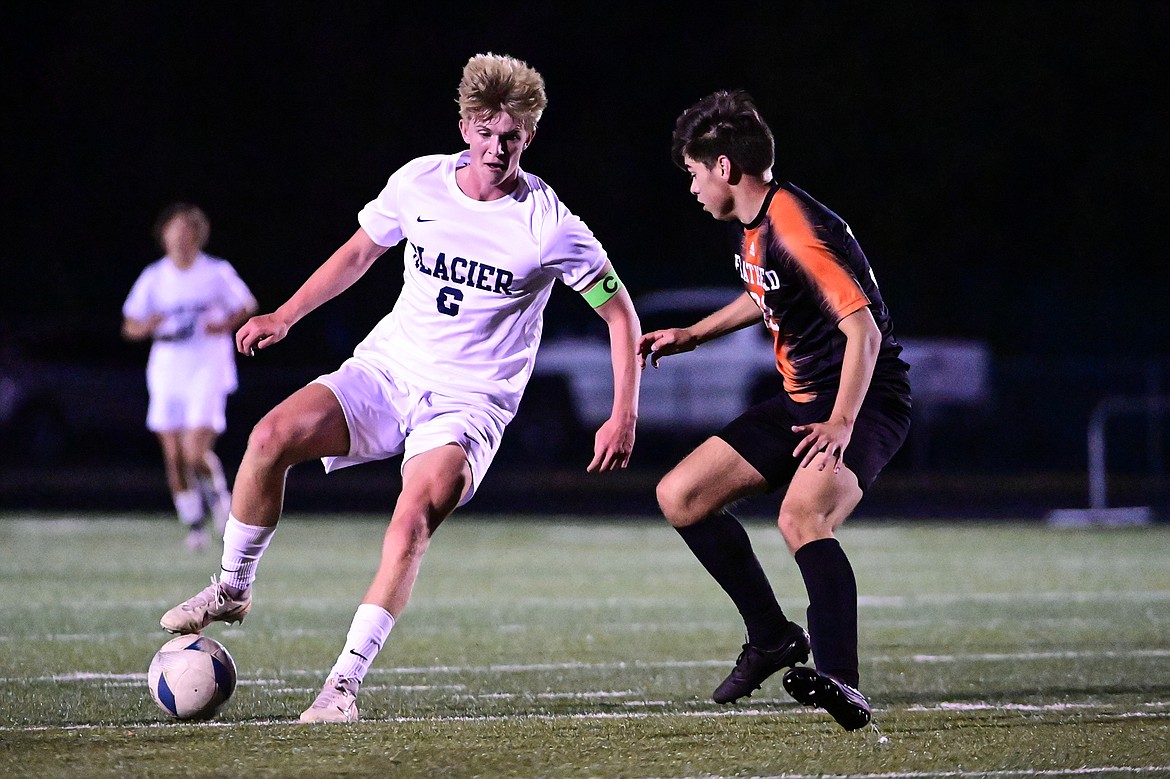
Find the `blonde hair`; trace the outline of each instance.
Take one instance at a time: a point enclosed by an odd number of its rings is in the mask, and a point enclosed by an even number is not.
[[[490,119],[504,111],[531,133],[535,129],[547,104],[544,81],[541,75],[527,63],[509,56],[489,53],[472,56],[464,67],[457,98],[461,118],[465,120]]]

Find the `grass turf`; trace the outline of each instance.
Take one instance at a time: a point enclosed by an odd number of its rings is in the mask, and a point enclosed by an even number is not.
[[[225,710],[210,724],[173,723],[154,707],[145,689],[145,667],[167,637],[156,625],[162,611],[198,590],[218,566],[218,551],[187,554],[176,522],[164,517],[9,516],[0,522],[0,762],[5,776],[431,776],[435,777],[982,776],[1170,776],[1170,526],[1053,530],[1036,524],[849,523],[841,534],[859,582],[862,686],[875,705],[875,727],[848,735],[822,713],[793,703],[775,678],[739,706],[718,707],[707,697],[735,660],[743,629],[734,609],[666,525],[643,520],[507,519],[468,514],[454,517],[435,537],[412,601],[358,696],[364,721],[342,727],[295,725],[335,656],[376,562],[383,524],[368,517],[286,518],[261,565],[253,610],[243,625],[208,629],[233,652],[242,683]],[[800,578],[771,523],[757,520],[748,529],[786,611],[801,621],[806,603]]]

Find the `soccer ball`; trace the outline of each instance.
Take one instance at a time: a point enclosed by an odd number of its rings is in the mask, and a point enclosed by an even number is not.
[[[149,691],[156,704],[171,717],[182,720],[211,718],[234,692],[237,679],[236,666],[226,647],[213,639],[197,634],[176,637],[162,646],[152,659],[148,673]]]

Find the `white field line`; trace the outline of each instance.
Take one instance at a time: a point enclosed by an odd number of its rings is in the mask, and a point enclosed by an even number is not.
[[[859,605],[863,607],[902,608],[927,604],[936,605],[951,605],[962,603],[1058,602],[1063,603],[1090,603],[1126,601],[1134,602],[1170,600],[1170,590],[1131,590],[1113,591],[1103,590],[1082,592],[1017,592],[928,593],[886,596],[859,595]]]
[[[1118,651],[1108,650],[1096,652],[1077,652],[1069,651],[1018,653],[982,653],[959,655],[912,655],[909,659],[916,663],[995,662],[1027,660],[1075,660],[1087,658],[1115,659],[1132,658],[1161,658],[1170,657],[1170,649],[1154,649],[1150,650],[1134,650]],[[869,658],[873,661],[897,661],[896,657],[887,656],[880,658]]]
[[[696,631],[726,631],[729,622],[709,622],[665,623],[631,623],[625,622],[597,623],[590,632],[598,635],[653,632],[674,633],[686,633]],[[59,633],[12,635],[0,635],[0,644],[25,641],[74,642],[86,642],[132,638],[142,640],[154,637],[139,631],[124,630],[88,633]],[[961,620],[933,620],[932,619],[886,620],[863,619],[863,627],[868,630],[935,629],[953,627],[969,627],[972,622]],[[1105,627],[1113,624],[1115,620],[1103,618],[1072,618],[1028,619],[1028,626],[1035,627],[1084,628]],[[338,629],[312,628],[286,628],[279,631],[263,631],[264,636],[290,640],[301,638],[330,638],[338,635]],[[445,636],[457,632],[453,626],[416,625],[411,627],[411,634],[421,636]],[[513,634],[548,630],[544,624],[501,624],[495,628],[499,634]],[[992,628],[1012,627],[1019,624],[1021,620],[995,619],[980,623],[983,627]],[[248,636],[248,631],[238,626],[222,629],[220,636],[230,638]],[[1144,618],[1147,625],[1159,625],[1170,622],[1170,615],[1163,617],[1149,615]]]
[[[1028,614],[1015,617],[1002,617],[978,621],[978,627],[986,629],[1001,629],[1018,630],[1022,624],[1031,629],[1058,629],[1065,633],[1071,629],[1090,629],[1111,628],[1118,623],[1117,615],[1094,617],[1062,617],[1034,618]],[[974,623],[972,619],[936,619],[926,618],[900,619],[874,619],[863,616],[861,624],[863,630],[938,630],[946,628],[970,629]],[[1144,625],[1164,625],[1170,622],[1170,610],[1165,614],[1152,614],[1147,609],[1141,618]],[[718,627],[725,629],[725,622]]]
[[[496,664],[484,666],[458,666],[400,667],[370,670],[372,674],[480,673],[524,673],[548,671],[559,671],[675,669],[721,667],[728,665],[727,658],[690,661],[640,661],[601,663],[580,663]],[[1039,652],[936,655],[878,656],[863,659],[874,663],[913,663],[1012,662],[1026,660],[1064,659],[1068,660],[1089,659],[1157,658],[1170,657],[1170,649],[1120,651],[1108,650],[1089,652]]]
[[[990,711],[999,710],[1037,712],[1050,712],[1104,709],[1114,708],[1113,705],[1089,702],[1079,703],[1026,704],[1004,703],[1000,704],[960,702],[940,702],[931,705],[917,704],[907,707],[904,711],[915,712],[942,711]],[[1157,710],[1170,709],[1170,701],[1148,701],[1133,705],[1149,710],[1138,712],[1126,712],[1127,715],[1139,715],[1144,716]]]
[[[662,632],[725,631],[729,622],[712,620],[681,622],[597,622],[591,630],[598,634]],[[85,633],[58,633],[11,635],[0,635],[0,643],[23,641],[82,642],[101,640],[123,639],[129,637],[145,640],[148,636],[137,629]],[[875,630],[969,627],[971,620],[918,618],[908,619],[882,619],[866,618],[863,614],[863,625],[866,629]],[[1087,628],[1112,625],[1115,620],[1105,617],[1052,617],[1027,620],[1029,627]],[[315,628],[284,628],[278,631],[264,631],[264,635],[284,639],[334,637],[339,632],[335,629]],[[496,631],[502,634],[510,634],[546,630],[544,623],[504,623],[496,626]],[[455,632],[455,627],[444,625],[412,625],[411,634],[425,636],[443,636]],[[1019,625],[1020,619],[996,618],[979,622],[983,627],[994,628]],[[1158,625],[1170,622],[1170,613],[1165,616],[1147,614],[1144,618],[1147,624]],[[240,627],[226,627],[221,631],[224,637],[246,636],[249,632]]]
[[[1080,592],[1018,592],[925,593],[906,595],[859,595],[859,606],[877,608],[908,608],[926,605],[952,605],[964,603],[1023,603],[1044,602],[1078,603],[1170,601],[1170,590],[1101,590]],[[654,598],[621,596],[589,598],[546,596],[517,596],[500,605],[509,609],[538,606],[556,610],[661,607],[678,606],[677,598]],[[107,599],[89,599],[70,596],[69,600],[53,607],[89,612],[105,609],[117,610],[166,608],[173,603],[160,599],[119,601]],[[448,597],[419,595],[415,602],[415,608],[483,607],[482,599],[463,596]],[[280,600],[283,606],[307,609],[336,609],[340,603],[350,608],[352,600],[338,598],[291,598]]]
[[[614,720],[644,720],[667,717],[702,719],[771,717],[779,715],[824,716],[819,709],[798,706],[789,700],[782,709],[760,709],[685,711],[624,711],[584,712],[560,714],[507,714],[493,715],[403,716],[361,720],[367,723],[425,724],[446,723],[478,724],[485,723],[554,722]],[[46,725],[32,726],[0,726],[0,733],[62,732],[89,731],[109,728],[126,729],[162,729],[179,725],[190,727],[225,728],[264,727],[299,724],[295,719],[281,720],[252,720],[236,722],[211,721],[207,722],[187,722],[159,721],[113,725],[105,724]],[[1105,711],[1115,710],[1110,715],[1119,718],[1159,716],[1159,712],[1115,711],[1118,707],[1103,705],[1091,707]],[[895,776],[959,776],[965,774],[929,773],[873,774],[874,777]],[[1067,711],[1067,704],[1055,704],[1050,707],[1038,707],[1032,711]],[[647,706],[669,706],[665,701],[642,702]],[[914,711],[946,710],[939,703],[939,708],[923,707]],[[882,714],[895,709],[874,708],[875,714]],[[1170,706],[1170,701],[1149,705]],[[1063,769],[1056,769],[1057,776]]]
[[[723,667],[729,664],[727,658],[689,661],[641,661],[598,663],[569,662],[555,663],[471,665],[465,666],[406,666],[370,669],[370,676],[434,674],[472,674],[533,673],[553,671],[595,671],[677,669]],[[1010,662],[1059,659],[1064,660],[1153,658],[1170,658],[1170,649],[1120,651],[991,653],[936,655],[892,655],[864,658],[865,662],[933,664],[973,662]],[[1,683],[33,682],[114,681],[145,679],[146,673],[121,674],[96,672],[73,672],[35,677],[0,677]],[[281,672],[287,676],[317,676],[321,670],[291,669]],[[241,679],[241,684],[251,683],[264,684],[261,680],[250,682]]]
[[[1170,765],[1157,766],[1086,766],[1064,769],[1005,769],[981,771],[920,771],[853,774],[799,774],[787,773],[778,775],[754,777],[754,779],[1009,779],[1013,777],[1073,777],[1092,776],[1124,773],[1138,775],[1148,774],[1159,775],[1170,773]],[[695,777],[683,779],[699,779]]]
[[[1011,591],[1001,592],[954,592],[916,593],[905,595],[859,595],[860,607],[893,608],[918,607],[924,605],[952,605],[964,603],[1023,603],[1044,602],[1076,603],[1170,601],[1170,590],[1162,589],[1140,590],[1046,591],[1032,592]],[[553,609],[577,609],[679,606],[679,598],[617,596],[590,598],[561,597],[556,595],[540,596],[525,596],[521,595],[499,604],[504,607],[526,606],[541,606]],[[416,601],[417,607],[446,608],[455,607],[482,608],[483,599],[469,596],[433,596],[419,595]],[[288,604],[310,608],[315,602],[311,599],[295,599]],[[337,601],[329,600],[330,606]]]
[[[530,721],[547,722],[590,720],[647,719],[665,715],[657,712],[599,712],[593,713],[559,714],[542,714],[443,716],[405,716],[380,719],[363,719],[362,722],[405,723],[485,723]],[[96,730],[108,727],[152,729],[161,729],[181,724],[187,726],[220,728],[231,727],[262,727],[298,724],[297,720],[255,720],[231,723],[218,721],[177,723],[169,721],[114,725],[81,724],[58,726],[0,726],[0,732],[63,732]],[[778,712],[756,709],[702,712],[673,712],[668,715],[692,718],[709,717],[713,718],[773,716]],[[812,713],[812,709],[802,710]]]

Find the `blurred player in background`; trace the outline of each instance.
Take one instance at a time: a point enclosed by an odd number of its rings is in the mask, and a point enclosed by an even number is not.
[[[787,691],[802,704],[823,707],[847,730],[857,729],[870,722],[870,704],[858,690],[857,592],[853,570],[834,534],[905,439],[911,421],[907,369],[870,266],[846,223],[797,187],[773,179],[774,140],[746,92],[719,92],[700,101],[678,117],[673,138],[672,158],[690,175],[690,191],[711,216],[734,224],[735,269],[745,288],[743,296],[691,326],[647,332],[638,342],[642,362],[692,350],[702,343],[761,321],[771,330],[784,391],[751,408],[681,461],[657,486],[659,506],[702,564],[730,596],[744,619],[748,636],[735,668],[712,696],[717,703],[729,703],[749,695],[777,670],[792,666],[782,680]],[[741,523],[725,508],[739,498],[784,488],[778,524],[803,576],[809,600],[807,615],[816,670],[795,666],[809,658],[810,635],[784,615]]]
[[[217,437],[224,431],[226,398],[238,386],[232,335],[257,309],[256,300],[229,262],[203,253],[211,232],[208,218],[198,206],[177,202],[163,210],[153,232],[166,255],[145,268],[137,280],[123,306],[122,336],[131,341],[153,340],[146,372],[149,395],[147,426],[160,439],[168,483],[179,518],[188,529],[187,546],[195,551],[210,543],[206,525],[209,515],[221,535],[226,524],[231,501],[221,462],[213,450]]]
[[[459,129],[467,148],[458,153],[427,156],[409,162],[392,175],[382,192],[358,213],[359,228],[276,312],[251,319],[236,335],[238,349],[245,354],[277,344],[300,319],[356,282],[386,249],[405,240],[403,287],[393,308],[337,371],[318,378],[278,405],[254,429],[238,473],[218,581],[165,614],[160,623],[172,633],[198,632],[212,621],[241,621],[250,607],[255,570],[281,515],[286,470],[295,463],[322,457],[327,470],[403,454],[402,488],[384,538],[380,564],[355,616],[341,652],[318,697],[300,718],[308,722],[357,720],[356,694],[368,668],[405,608],[433,533],[452,511],[469,500],[481,484],[531,374],[542,330],[543,310],[557,280],[582,294],[608,325],[615,387],[612,414],[596,433],[590,472],[626,468],[634,442],[639,374],[635,349],[641,329],[631,301],[597,239],[542,180],[519,169],[520,158],[533,138],[546,101],[542,76],[514,58],[487,54],[468,60],[458,89]]]

